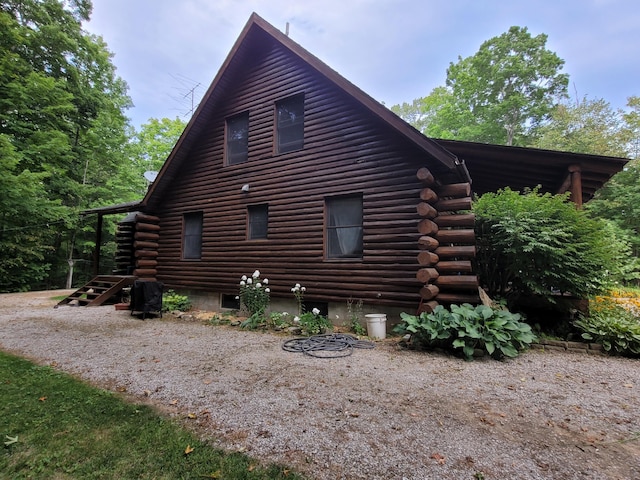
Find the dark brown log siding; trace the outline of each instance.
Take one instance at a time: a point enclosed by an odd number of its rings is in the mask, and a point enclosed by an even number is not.
[[[170,288],[189,288],[235,295],[240,277],[259,269],[270,281],[273,296],[291,297],[290,288],[297,282],[307,287],[307,298],[328,301],[344,301],[351,297],[370,303],[418,308],[421,284],[416,279],[419,234],[416,227],[420,219],[415,208],[422,187],[415,174],[417,166],[434,163],[412,144],[387,128],[354,100],[282,48],[272,44],[263,48],[269,52],[256,64],[245,69],[240,77],[225,83],[234,86],[208,119],[208,133],[197,143],[156,213],[161,217],[161,233],[159,241],[158,278]],[[364,253],[361,261],[327,261],[324,257],[324,205],[326,196],[363,193]],[[298,93],[305,94],[305,134],[303,151],[274,155],[274,105],[278,99]],[[226,117],[247,110],[249,114],[249,159],[244,164],[224,166],[224,126]],[[181,220],[183,212],[204,211],[202,260],[181,262]],[[269,206],[268,241],[246,241],[246,205],[265,203]],[[244,184],[251,185],[248,194],[240,190]]]

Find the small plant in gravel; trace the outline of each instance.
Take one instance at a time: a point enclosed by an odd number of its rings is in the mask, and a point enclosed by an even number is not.
[[[418,316],[401,313],[402,322],[394,328],[394,332],[403,335],[409,333],[417,346],[427,348],[440,348],[452,350],[460,349],[466,360],[472,360],[476,349],[484,350],[495,359],[517,356],[519,351],[527,348],[536,338],[529,325],[521,321],[521,316],[502,309],[495,309],[484,305],[474,306],[467,304],[451,305],[449,309],[439,306],[431,313],[424,312]]]
[[[270,290],[267,278],[261,279],[259,270],[255,270],[253,274],[249,277],[245,275],[241,276],[239,298],[241,308],[249,317],[240,325],[244,328],[248,328],[253,329],[265,321],[265,313],[270,301]]]
[[[321,334],[333,329],[331,322],[327,318],[320,314],[320,312],[316,307],[310,312],[303,313],[300,317],[295,317],[299,320],[297,322],[301,329],[303,335],[308,335],[308,336]]]
[[[181,295],[177,293],[173,290],[169,290],[163,294],[162,303],[162,310],[165,312],[178,311],[182,311],[182,312],[190,310],[192,305],[190,299],[185,295]]]
[[[348,326],[349,330],[359,336],[364,336],[367,332],[365,328],[363,327],[361,322],[362,318],[363,301],[360,298],[358,301],[354,301],[351,297],[347,300],[347,304]]]
[[[271,312],[267,320],[268,326],[276,330],[281,330],[291,325],[293,319],[288,312]]]
[[[580,315],[574,324],[582,333],[582,338],[586,340],[601,343],[604,350],[610,353],[628,356],[640,356],[640,319],[616,300],[610,299],[598,298],[596,302],[590,303],[590,310],[589,315]]]

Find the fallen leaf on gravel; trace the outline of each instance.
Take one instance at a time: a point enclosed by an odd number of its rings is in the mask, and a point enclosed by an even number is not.
[[[446,458],[442,455],[438,453],[434,453],[429,457],[437,461],[438,464],[443,465],[445,464]]]
[[[144,392],[143,392],[145,397],[149,397],[151,395],[151,391],[149,390],[144,390]]]
[[[177,405],[178,401],[179,400],[175,399],[171,401],[168,403],[171,405]]]
[[[212,382],[212,380],[210,379],[207,379],[203,380],[203,383],[207,385],[211,384]]]
[[[116,389],[118,392],[126,392],[126,390],[127,390],[125,386],[120,386],[116,387]]]
[[[194,413],[190,413],[186,416],[190,419],[196,419],[197,417],[198,416]]]
[[[629,383],[622,385],[627,388],[633,388],[633,384]]]
[[[184,454],[187,455],[193,452],[194,450],[194,448],[189,445],[187,445],[187,447],[185,449]]]
[[[488,418],[482,417],[480,419],[481,422],[491,426],[495,426],[495,423],[493,421],[486,419]]]

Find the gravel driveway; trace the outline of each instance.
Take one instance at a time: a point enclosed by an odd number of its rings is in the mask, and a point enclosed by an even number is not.
[[[100,387],[122,392],[132,400],[150,404],[190,425],[217,446],[246,453],[261,460],[285,463],[316,479],[470,479],[640,479],[640,361],[574,353],[531,351],[513,360],[498,362],[488,359],[468,363],[445,355],[401,350],[393,340],[378,342],[373,350],[355,350],[352,356],[338,359],[319,359],[281,350],[286,337],[171,318],[140,320],[112,307],[53,307],[55,291],[0,295],[0,348],[73,374]]]

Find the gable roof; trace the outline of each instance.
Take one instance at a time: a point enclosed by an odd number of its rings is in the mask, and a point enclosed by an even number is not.
[[[217,102],[222,99],[229,86],[229,79],[248,57],[253,45],[260,45],[266,35],[277,42],[349,95],[363,106],[373,115],[413,142],[417,146],[451,172],[462,181],[468,181],[468,174],[463,163],[453,154],[431,139],[426,137],[383,105],[361,90],[255,13],[253,13],[248,21],[189,122],[141,203],[145,207],[151,210],[158,204],[163,193],[167,189],[179,172],[181,164],[187,157],[192,145],[206,127],[205,119],[214,108]]]

